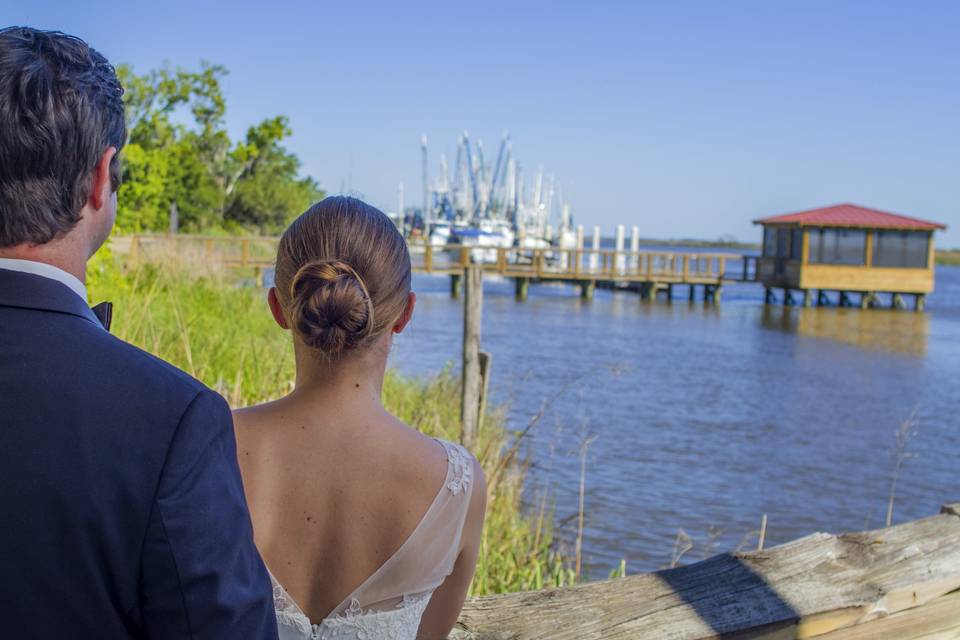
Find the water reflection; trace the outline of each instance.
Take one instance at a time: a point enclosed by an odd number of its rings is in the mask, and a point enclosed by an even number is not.
[[[929,331],[929,318],[928,314],[905,311],[867,310],[844,308],[806,308],[768,305],[763,308],[761,323],[764,328],[792,334],[842,342],[866,349],[900,353],[918,357],[926,357]]]

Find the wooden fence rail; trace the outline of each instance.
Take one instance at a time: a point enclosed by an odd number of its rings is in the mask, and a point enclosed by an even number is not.
[[[549,640],[642,639],[696,640],[715,638],[854,640],[960,639],[960,503],[943,507],[940,515],[879,530],[838,535],[818,533],[765,551],[723,554],[688,566],[565,588],[468,599],[452,638],[484,640]]]
[[[426,243],[409,244],[414,271],[433,274],[462,274],[469,265],[478,265],[486,272],[517,279],[577,282],[614,281],[624,283],[656,282],[667,285],[674,284],[721,286],[724,282],[753,280],[756,269],[756,257],[727,253],[684,253],[664,251],[624,251],[584,248],[482,248],[454,245],[439,247]],[[266,268],[273,265],[278,238],[217,236],[141,234],[118,238],[114,243],[138,258],[175,253],[191,253],[229,267],[245,267]]]

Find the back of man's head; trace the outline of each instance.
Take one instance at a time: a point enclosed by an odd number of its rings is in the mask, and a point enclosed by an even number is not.
[[[90,195],[92,172],[108,147],[121,149],[126,139],[122,89],[113,66],[100,54],[78,38],[54,31],[43,31],[25,27],[0,28],[0,248],[24,244],[44,244],[71,230],[81,217],[81,211]],[[109,167],[113,190],[119,186],[119,160],[115,155]]]

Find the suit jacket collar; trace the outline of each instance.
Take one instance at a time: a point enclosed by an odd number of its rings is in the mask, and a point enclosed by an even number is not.
[[[29,273],[0,269],[0,307],[11,307],[61,313],[78,316],[101,326],[100,322],[83,300],[67,286],[59,281]]]

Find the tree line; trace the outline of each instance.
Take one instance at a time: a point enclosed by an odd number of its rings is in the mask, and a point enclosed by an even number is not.
[[[127,64],[116,69],[123,87],[129,139],[122,153],[123,178],[119,193],[118,228],[121,232],[169,231],[173,215],[180,231],[226,233],[275,233],[324,194],[313,177],[300,177],[300,160],[281,144],[292,134],[287,117],[278,114],[248,128],[242,140],[231,140],[225,128],[226,103],[220,81],[228,72],[223,66],[203,62],[198,72],[166,66],[138,76]]]

